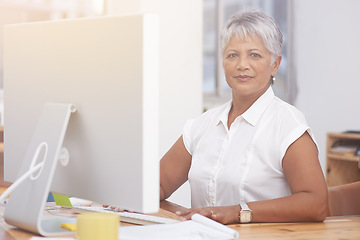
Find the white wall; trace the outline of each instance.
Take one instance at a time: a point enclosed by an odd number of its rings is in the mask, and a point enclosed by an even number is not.
[[[161,157],[182,134],[182,130],[186,120],[198,116],[202,110],[202,4],[202,0],[110,0],[108,3],[108,14],[114,14],[144,12],[151,12],[159,14],[160,18],[160,151]],[[190,197],[189,184],[187,183],[176,192],[168,200],[190,208]]]
[[[106,0],[106,14],[111,15],[137,13],[157,13],[160,17],[160,133],[160,144],[159,155],[163,156],[181,134],[186,120],[198,116],[202,111],[202,18],[203,9],[202,4],[202,0]],[[46,20],[51,17],[52,9],[43,12],[41,7],[37,8],[31,8],[33,12],[27,14],[29,10],[26,6],[32,6],[36,3],[26,5],[24,1],[24,6],[11,4],[7,5],[0,5],[0,28],[5,24],[38,20]],[[190,195],[189,184],[187,183],[179,189],[169,200],[190,208]],[[0,88],[2,88],[2,58],[0,57]],[[0,120],[1,118],[2,99],[0,95]],[[0,45],[2,45],[2,31],[0,31]],[[2,55],[2,48],[0,47],[0,55]]]
[[[356,0],[294,0],[294,21],[295,59],[298,93],[295,105],[304,112],[313,131],[320,147],[320,158],[324,172],[326,169],[326,132],[339,132],[349,130],[360,130],[360,5],[360,1]]]
[[[294,0],[294,55],[298,93],[295,104],[305,114],[318,142],[321,151],[320,158],[324,171],[325,169],[326,133],[343,131],[351,129],[360,130],[360,28],[358,24],[360,20],[360,0]],[[180,135],[186,119],[199,115],[201,111],[202,99],[202,0],[107,0],[108,12],[112,14],[138,12],[155,12],[159,14],[161,19],[160,75],[161,95],[160,115],[161,121],[159,155],[163,155]],[[169,199],[185,206],[190,206],[189,188],[187,184],[182,188]]]

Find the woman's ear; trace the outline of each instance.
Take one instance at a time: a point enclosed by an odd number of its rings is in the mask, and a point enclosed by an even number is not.
[[[272,67],[271,75],[274,76],[275,76],[279,68],[280,62],[281,64],[282,57],[280,54],[275,60],[271,67]]]

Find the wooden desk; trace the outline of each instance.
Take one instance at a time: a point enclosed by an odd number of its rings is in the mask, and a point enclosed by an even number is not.
[[[306,239],[329,240],[351,240],[360,239],[360,216],[350,216],[348,217],[330,217],[325,220],[325,222],[319,223],[263,223],[239,224],[227,225],[230,227],[238,231],[239,231],[240,240],[250,240],[264,239],[268,240],[283,239]],[[0,230],[0,240],[28,240],[34,235],[9,227],[1,217]],[[173,212],[175,212],[183,207],[165,201],[161,203],[161,211],[155,215],[172,218],[178,218]]]
[[[325,222],[319,223],[270,223],[258,224],[254,223],[246,225],[242,225],[238,224],[229,226],[239,231],[240,240],[250,240],[264,239],[268,240],[283,239],[295,239],[299,240],[301,239],[332,240],[360,240],[360,216],[348,217],[330,217],[325,220]]]

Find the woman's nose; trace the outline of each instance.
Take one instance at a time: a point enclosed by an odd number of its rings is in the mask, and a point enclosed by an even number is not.
[[[236,67],[238,68],[236,69],[243,71],[249,69],[249,63],[247,59],[248,58],[243,57],[239,57],[237,63]]]

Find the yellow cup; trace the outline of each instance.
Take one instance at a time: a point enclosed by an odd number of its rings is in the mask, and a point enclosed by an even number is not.
[[[119,222],[119,215],[110,213],[92,213],[80,213],[77,219],[76,230],[76,236],[77,240],[118,240]]]

